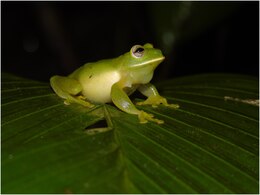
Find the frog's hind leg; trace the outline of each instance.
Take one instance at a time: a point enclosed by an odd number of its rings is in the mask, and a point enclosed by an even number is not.
[[[64,104],[68,105],[72,103],[75,103],[80,104],[86,107],[90,108],[94,107],[94,105],[87,101],[82,98],[82,96],[78,96],[74,97],[75,96],[68,95],[66,99],[65,101],[64,99]]]
[[[84,100],[83,100],[82,96],[75,96],[77,95],[82,91],[82,87],[80,83],[76,80],[75,79],[61,76],[53,76],[52,78],[51,76],[50,83],[52,88],[58,96],[64,99],[65,99],[64,104],[68,105],[71,103],[77,103],[89,108],[95,106],[90,103]]]

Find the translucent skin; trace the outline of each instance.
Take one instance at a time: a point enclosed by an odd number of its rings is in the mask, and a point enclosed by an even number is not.
[[[159,104],[163,104],[166,106],[170,106],[165,98],[161,97],[154,86],[149,83],[153,76],[155,68],[164,60],[164,57],[159,49],[155,49],[151,44],[148,43],[143,46],[137,45],[133,46],[130,51],[116,58],[97,61],[99,62],[88,63],[77,69],[67,77],[61,76],[53,76],[50,80],[51,85],[56,94],[60,97],[64,99],[66,104],[77,103],[88,107],[92,107],[94,102],[99,103],[107,103],[112,101],[118,108],[125,112],[138,115],[140,123],[145,123],[148,121],[153,121],[159,124],[163,123],[163,121],[154,118],[152,115],[137,109],[128,96],[130,91],[131,93],[138,90],[149,98],[139,105],[148,104],[155,106]]]

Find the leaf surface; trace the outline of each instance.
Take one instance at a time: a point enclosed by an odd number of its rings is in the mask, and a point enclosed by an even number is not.
[[[1,139],[2,143],[2,193],[258,193],[259,165],[259,130],[258,83],[257,79],[247,76],[239,75],[213,74],[184,77],[162,82],[157,85],[160,92],[172,103],[178,103],[181,107],[176,110],[163,107],[153,108],[146,106],[137,106],[142,109],[165,121],[163,125],[152,123],[141,125],[136,116],[123,113],[111,104],[99,105],[91,109],[87,109],[79,105],[72,104],[68,106],[64,105],[62,100],[53,93],[48,83],[27,80],[2,73],[2,121],[1,125],[2,129]],[[113,125],[113,130],[90,136],[86,134],[86,130],[96,125],[106,126],[105,119]]]

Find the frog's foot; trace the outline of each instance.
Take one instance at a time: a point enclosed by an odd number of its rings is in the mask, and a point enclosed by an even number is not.
[[[180,107],[179,106],[178,104],[168,104],[167,99],[163,97],[158,95],[156,96],[149,96],[146,100],[142,102],[138,102],[137,105],[152,105],[152,107],[158,107],[158,105],[162,104],[162,105],[176,109]]]
[[[79,95],[75,97],[78,99],[83,100],[84,100],[87,98],[81,95]]]
[[[65,105],[70,105],[68,104],[75,103],[80,104],[88,108],[91,108],[95,106],[96,105],[94,105],[89,102],[85,100],[86,98],[82,96],[78,96],[74,97],[73,96],[69,96],[64,102]]]
[[[148,122],[149,121],[155,122],[155,123],[159,124],[163,124],[164,122],[165,121],[161,120],[154,118],[155,117],[151,114],[145,112],[141,110],[139,114],[138,113],[138,117],[140,122],[141,123],[143,124]]]

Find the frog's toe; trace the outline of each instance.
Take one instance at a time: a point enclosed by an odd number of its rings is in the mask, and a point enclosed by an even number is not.
[[[166,106],[170,107],[171,108],[178,109],[180,106],[177,104],[167,104]]]
[[[141,123],[143,124],[148,122],[149,121],[155,122],[155,123],[159,124],[163,124],[164,122],[165,121],[154,118],[154,115],[147,113],[143,111],[140,111],[139,115],[138,116],[140,123]]]
[[[87,98],[81,95],[80,95],[76,97],[78,98],[76,99],[84,100]]]
[[[65,99],[67,100],[64,100],[64,104],[66,105],[70,105],[71,104],[69,100]]]
[[[136,105],[145,105],[144,101],[140,102],[137,102]]]
[[[167,100],[164,98],[160,96],[149,96],[145,101],[139,102],[138,101],[137,105],[151,105],[153,107],[158,107],[158,105],[163,104],[163,105],[167,105]]]
[[[90,102],[87,101],[82,99],[84,97],[77,97],[69,96],[64,102],[65,105],[70,105],[72,103],[76,103],[88,108],[91,108],[95,106],[95,105],[90,103]]]

